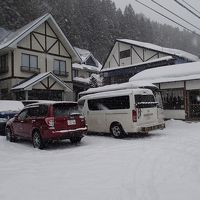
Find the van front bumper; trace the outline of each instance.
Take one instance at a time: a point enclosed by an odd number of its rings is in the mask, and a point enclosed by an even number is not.
[[[155,125],[146,127],[142,127],[141,130],[143,132],[147,132],[155,130],[161,129],[161,130],[165,128],[165,123],[157,125]]]

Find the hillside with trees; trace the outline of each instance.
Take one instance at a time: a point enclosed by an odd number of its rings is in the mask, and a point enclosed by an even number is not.
[[[161,24],[151,21],[143,15],[135,13],[134,9],[131,5],[127,5],[124,11],[116,8],[115,3],[110,0],[56,0],[58,1],[50,0],[31,0],[27,1],[19,0],[0,0],[0,12],[1,16],[0,21],[0,27],[9,30],[15,30],[19,28],[38,17],[48,12],[52,14],[71,43],[74,46],[87,49],[93,52],[94,55],[98,58],[100,62],[104,61],[116,38],[123,38],[137,40],[157,44],[166,47],[181,49],[200,56],[200,38],[197,36],[184,30],[180,30],[171,26]]]

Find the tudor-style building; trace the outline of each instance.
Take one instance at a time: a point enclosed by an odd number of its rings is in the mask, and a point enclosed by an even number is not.
[[[128,82],[129,78],[141,71],[151,68],[163,66],[183,63],[197,61],[199,58],[196,56],[186,52],[180,50],[174,49],[166,48],[156,45],[132,40],[124,39],[119,39],[115,41],[114,45],[109,53],[103,66],[101,71],[101,75],[103,78],[103,85],[118,83]]]
[[[65,36],[54,19],[51,14],[46,14],[41,17],[31,22],[17,31],[11,33],[0,42],[0,99],[40,99],[63,100],[73,100],[73,87],[72,64],[74,62],[82,62],[79,56]]]

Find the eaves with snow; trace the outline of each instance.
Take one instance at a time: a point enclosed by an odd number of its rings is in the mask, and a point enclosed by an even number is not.
[[[147,82],[155,84],[158,83],[163,83],[180,81],[193,80],[195,80],[200,79],[200,62],[190,62],[192,63],[177,64],[175,65],[165,66],[149,69],[143,70],[145,71],[140,72],[129,79],[129,81],[134,82]]]
[[[124,43],[131,45],[135,45],[136,46],[145,48],[151,50],[160,51],[158,52],[166,53],[172,56],[176,56],[184,58],[189,60],[190,61],[198,61],[199,59],[200,58],[192,54],[181,50],[169,48],[162,47],[154,44],[142,42],[133,40],[125,39],[117,39],[116,41]]]

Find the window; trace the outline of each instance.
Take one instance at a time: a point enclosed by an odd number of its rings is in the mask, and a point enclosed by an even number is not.
[[[155,99],[153,95],[135,95],[135,99],[136,107],[139,108],[147,108],[156,107],[158,103],[154,101],[156,100]]]
[[[54,74],[62,76],[67,76],[68,74],[68,72],[66,72],[66,62],[61,60],[54,60],[54,66],[53,70]]]
[[[34,106],[28,109],[28,116],[31,117],[42,117],[47,116],[48,110],[48,106],[46,105],[41,105],[37,106]]]
[[[175,110],[184,109],[184,104],[183,89],[172,89],[168,90],[165,90],[161,91],[163,103],[163,108],[169,110]]]
[[[128,50],[122,51],[120,53],[120,59],[126,58],[131,56],[131,53],[129,52],[131,52],[129,48]]]
[[[38,65],[38,57],[33,55],[26,54],[22,54],[21,63],[21,70],[23,71],[38,72],[39,72]]]
[[[88,100],[88,106],[90,110],[107,110],[124,109],[129,109],[130,107],[129,96],[122,96],[118,97],[112,97],[108,98],[96,99]]]
[[[4,73],[8,72],[8,54],[7,54],[0,56],[0,73]]]

